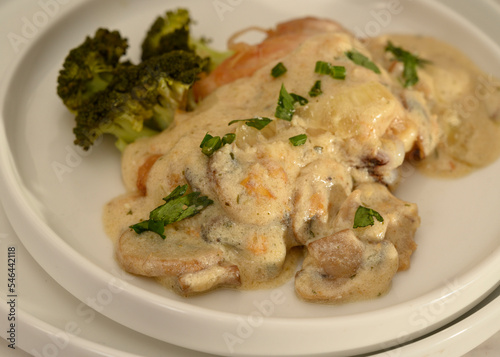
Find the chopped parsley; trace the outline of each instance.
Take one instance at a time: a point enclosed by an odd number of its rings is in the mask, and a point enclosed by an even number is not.
[[[307,140],[307,135],[305,134],[301,134],[293,137],[290,137],[289,140],[293,146],[299,146],[305,144]]]
[[[353,228],[360,228],[374,225],[374,218],[381,223],[385,221],[382,216],[378,212],[374,210],[360,205],[357,210],[355,214]]]
[[[327,62],[321,61],[317,61],[315,67],[315,73],[321,74],[328,75],[335,79],[344,80],[346,76],[346,68],[343,66],[335,66]]]
[[[305,98],[301,96],[294,93],[290,93],[290,96],[294,99],[295,103],[299,103],[302,107],[303,106],[307,104],[308,104],[308,100]]]
[[[280,62],[275,66],[273,67],[271,71],[271,75],[275,78],[279,77],[286,73],[287,71],[287,69],[282,62]]]
[[[427,60],[422,59],[415,55],[399,47],[394,46],[390,40],[385,49],[386,52],[391,52],[394,56],[396,60],[403,63],[404,67],[403,71],[404,87],[409,87],[414,85],[418,83],[419,79],[417,71],[417,66],[422,66],[431,62]]]
[[[294,107],[295,102],[294,98],[290,95],[283,84],[282,84],[279,95],[278,104],[275,112],[275,116],[280,119],[291,121],[293,116],[295,112],[295,105]]]
[[[225,134],[222,138],[222,145],[230,144],[235,140],[236,136],[236,134],[232,133],[227,133],[229,134]]]
[[[346,56],[353,62],[356,64],[364,67],[371,70],[376,73],[379,74],[381,73],[380,69],[378,68],[374,62],[373,62],[368,58],[362,54],[356,51],[348,51],[344,53],[346,54]]]
[[[278,102],[275,113],[275,117],[284,120],[291,121],[296,109],[295,108],[295,104],[298,103],[301,105],[304,105],[308,103],[307,99],[299,95],[293,93],[289,93],[285,88],[284,84],[282,84],[279,95]]]
[[[234,133],[229,133],[225,135],[221,138],[218,136],[213,136],[207,133],[201,142],[200,147],[203,153],[207,156],[211,156],[214,152],[218,150],[223,146],[227,144],[231,144],[235,140],[236,136]]]
[[[164,233],[166,225],[177,222],[195,215],[199,213],[205,208],[214,202],[206,196],[200,196],[201,192],[193,192],[186,194],[188,186],[187,184],[182,186],[178,186],[167,196],[162,199],[166,202],[149,213],[149,219],[131,226],[129,227],[139,234],[149,230],[158,234],[164,239],[166,238]]]
[[[272,122],[272,119],[265,117],[255,117],[257,118],[248,119],[234,120],[232,121],[227,125],[231,125],[237,122],[244,122],[247,126],[255,128],[259,130],[261,130],[265,127],[270,123]]]
[[[317,80],[312,87],[309,92],[309,95],[312,97],[316,97],[322,94],[323,93],[321,87],[321,81],[319,80]]]

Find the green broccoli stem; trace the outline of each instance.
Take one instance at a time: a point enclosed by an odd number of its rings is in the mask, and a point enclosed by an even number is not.
[[[158,134],[158,131],[145,126],[139,129],[133,127],[133,123],[129,120],[124,118],[120,118],[115,120],[112,124],[100,128],[100,132],[111,134],[117,137],[115,145],[122,153],[126,146],[140,138],[145,137],[150,137]]]
[[[207,40],[203,39],[194,39],[190,38],[190,47],[194,49],[197,55],[203,58],[210,58],[210,66],[209,71],[211,71],[221,64],[225,60],[234,54],[234,52],[229,50],[225,51],[218,51],[212,48],[207,44]]]

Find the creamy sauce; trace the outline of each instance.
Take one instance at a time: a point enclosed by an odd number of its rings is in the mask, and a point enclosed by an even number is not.
[[[447,44],[432,38],[417,36],[390,35],[370,40],[367,46],[373,50],[377,60],[383,61],[387,56],[382,53],[380,45],[389,40],[411,52],[416,53],[423,58],[431,60],[432,64],[419,69],[420,82],[414,88],[425,95],[425,100],[439,127],[440,138],[433,152],[428,153],[424,160],[412,161],[422,172],[430,176],[454,178],[466,175],[477,169],[488,165],[495,161],[500,155],[500,80],[489,74],[484,73],[460,51]]]
[[[127,272],[154,278],[183,295],[191,295],[221,287],[250,289],[276,286],[292,278],[304,249],[305,258],[295,281],[297,295],[308,301],[337,303],[377,297],[386,293],[396,272],[410,268],[410,257],[416,246],[413,237],[420,222],[416,205],[396,199],[387,188],[397,186],[400,168],[406,157],[419,156],[418,167],[425,172],[442,176],[458,176],[494,161],[500,154],[499,101],[498,82],[481,90],[487,98],[470,110],[461,110],[486,76],[457,51],[433,39],[414,36],[381,37],[362,43],[347,32],[337,31],[311,36],[293,51],[279,60],[288,68],[283,77],[273,78],[269,73],[278,60],[264,66],[252,75],[222,86],[202,101],[194,112],[178,114],[174,124],[158,136],[140,140],[128,146],[123,156],[122,173],[127,193],[111,201],[104,209],[104,220],[107,233],[115,243],[118,261]],[[136,234],[127,227],[146,218],[176,186],[188,183],[191,189],[211,198],[215,203],[192,218],[167,226],[165,241],[153,233]],[[403,88],[400,80],[401,68],[384,49],[389,38],[394,44],[433,62],[418,70],[420,81],[412,88]],[[309,104],[298,106],[291,122],[273,117],[282,84],[290,92],[309,98]],[[236,140],[207,158],[201,151],[199,145],[207,132],[214,136],[236,133]],[[363,228],[353,228],[354,214],[360,205],[379,211],[385,221]],[[319,60],[346,67],[345,81],[314,73],[315,63]],[[355,64],[344,55],[352,49],[372,58],[381,70],[380,74]],[[273,122],[260,131],[241,122],[228,126],[230,120],[269,117]],[[308,93],[316,80],[321,80],[323,94],[311,98]],[[293,147],[288,138],[307,133],[307,143]]]

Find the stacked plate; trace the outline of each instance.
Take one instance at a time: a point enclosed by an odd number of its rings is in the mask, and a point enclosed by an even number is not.
[[[500,275],[500,220],[496,219],[500,162],[463,179],[450,181],[432,180],[413,173],[398,191],[398,197],[418,203],[423,223],[417,237],[419,248],[412,261],[412,269],[396,276],[391,292],[381,299],[342,306],[317,306],[298,301],[291,283],[272,291],[221,291],[185,300],[148,280],[130,276],[122,272],[113,259],[113,247],[102,231],[101,208],[107,201],[123,191],[120,175],[119,155],[110,142],[105,141],[89,152],[80,151],[72,145],[72,119],[55,94],[57,73],[69,49],[100,27],[119,29],[131,42],[131,58],[137,58],[141,38],[153,19],[168,9],[187,7],[196,21],[195,32],[213,39],[213,45],[222,48],[231,33],[248,26],[272,27],[277,22],[307,14],[335,19],[356,32],[371,36],[387,32],[417,33],[438,37],[463,50],[487,73],[499,77],[500,45],[500,6],[492,2],[409,0],[378,1],[356,0],[268,1],[212,0],[151,0],[146,3],[132,0],[9,1],[0,6],[3,37],[1,47],[4,75],[1,85],[0,168],[1,199],[5,211],[0,212],[0,251],[3,324],[1,336],[15,339],[15,345],[35,356],[156,356],[173,355],[300,356],[393,355],[418,356],[446,351],[445,356],[460,356],[486,340],[500,329],[499,279]],[[9,285],[9,259],[15,257],[15,286]],[[9,314],[15,318],[15,333],[10,333]]]

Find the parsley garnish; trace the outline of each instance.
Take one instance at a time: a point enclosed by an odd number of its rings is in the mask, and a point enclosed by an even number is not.
[[[372,61],[362,54],[356,51],[347,51],[345,53],[348,58],[356,64],[364,67],[371,70],[376,73],[379,74],[382,72],[380,70]]]
[[[328,75],[335,79],[339,79],[341,80],[345,79],[346,75],[346,70],[344,66],[335,66],[327,62],[321,61],[317,61],[315,67],[315,73],[321,74]]]
[[[295,103],[299,103],[300,105],[304,105],[308,103],[307,99],[299,95],[292,93],[288,93],[283,83],[279,92],[278,104],[275,113],[275,117],[284,120],[291,121],[293,116],[295,112]]]
[[[218,136],[214,137],[207,133],[201,142],[200,147],[203,153],[207,156],[211,156],[214,152],[218,150],[223,146],[227,144],[231,144],[235,140],[236,136],[234,133],[229,133],[225,135],[221,138]]]
[[[293,146],[299,146],[305,144],[307,140],[307,135],[305,134],[301,134],[293,137],[290,137],[289,140]]]
[[[231,121],[228,125],[231,125],[237,122],[245,122],[246,125],[250,127],[257,128],[255,129],[261,130],[265,127],[270,123],[272,122],[272,119],[265,117],[255,117],[257,118],[247,119],[235,120]]]
[[[308,104],[308,100],[305,98],[301,96],[294,93],[290,93],[290,96],[294,99],[295,103],[299,103],[302,107],[303,106],[307,104]]]
[[[282,84],[279,95],[278,104],[275,112],[275,116],[280,119],[291,121],[294,113],[295,113],[295,101],[291,95],[288,92],[283,84]]]
[[[396,47],[389,41],[385,49],[386,52],[391,52],[394,56],[396,60],[403,63],[404,67],[403,73],[404,83],[404,87],[409,87],[415,85],[419,80],[417,70],[417,66],[422,66],[431,62],[427,60],[422,59],[415,55],[399,47]]]
[[[380,222],[382,223],[384,221],[382,216],[376,211],[374,210],[360,205],[357,210],[355,214],[353,228],[358,228],[362,227],[373,226],[374,224],[374,218],[375,218]]]
[[[309,94],[311,97],[315,97],[318,96],[323,93],[321,87],[321,81],[319,80],[317,80],[314,84],[309,92]]]
[[[139,234],[146,231],[151,231],[157,233],[164,239],[166,238],[164,233],[166,225],[177,222],[195,215],[214,202],[205,196],[200,196],[201,192],[192,192],[186,195],[185,194],[189,185],[185,185],[183,186],[178,186],[167,196],[163,199],[165,203],[150,212],[149,220],[143,221],[129,227]]]
[[[280,62],[275,66],[273,67],[271,71],[271,75],[275,78],[276,78],[286,73],[287,71],[287,69],[282,62]]]

